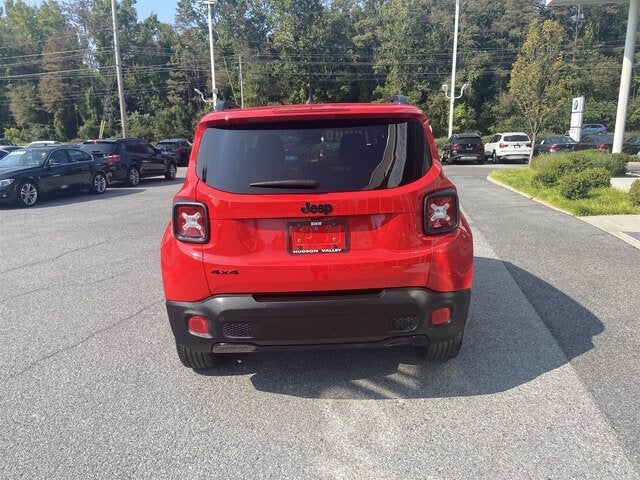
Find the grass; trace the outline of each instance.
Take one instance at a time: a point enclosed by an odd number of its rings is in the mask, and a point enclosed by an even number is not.
[[[625,214],[640,214],[640,206],[632,205],[629,194],[611,187],[592,189],[587,198],[572,200],[563,197],[555,186],[549,188],[532,185],[532,179],[535,171],[526,166],[521,168],[495,171],[490,174],[491,178],[509,186],[520,192],[578,216],[614,215]]]

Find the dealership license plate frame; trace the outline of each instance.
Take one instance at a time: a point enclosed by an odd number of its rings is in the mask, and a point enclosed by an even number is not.
[[[331,254],[344,253],[348,252],[350,247],[349,240],[349,233],[346,221],[336,220],[327,221],[319,220],[311,220],[307,221],[298,221],[286,223],[287,251],[293,255],[320,254]]]

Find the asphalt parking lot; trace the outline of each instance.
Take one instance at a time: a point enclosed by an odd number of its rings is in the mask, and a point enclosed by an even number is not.
[[[584,222],[551,210],[485,180],[493,166],[447,166],[447,172],[460,188],[462,204],[474,230],[476,272],[469,323],[460,357],[446,364],[425,364],[409,349],[261,354],[229,356],[219,370],[193,372],[179,364],[166,316],[159,267],[159,242],[170,215],[171,199],[183,180],[184,168],[176,181],[148,179],[135,188],[117,187],[100,196],[78,195],[51,199],[30,210],[0,207],[0,337],[3,348],[0,354],[0,478],[175,478],[180,476],[224,478],[416,478],[595,478],[640,479],[640,367],[637,314],[640,298],[628,288],[640,269],[640,251]]]

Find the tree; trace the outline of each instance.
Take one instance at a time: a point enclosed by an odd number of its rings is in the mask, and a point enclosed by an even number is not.
[[[510,94],[518,106],[529,128],[534,143],[537,135],[560,105],[568,105],[571,95],[567,88],[563,76],[565,68],[565,63],[563,59],[564,30],[557,22],[550,20],[541,21],[537,20],[531,24],[521,52],[516,60],[513,67],[509,84]]]

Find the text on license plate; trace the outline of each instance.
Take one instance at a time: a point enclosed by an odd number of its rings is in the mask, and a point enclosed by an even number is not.
[[[302,222],[296,222],[287,224],[287,246],[289,253],[294,254],[335,253],[340,253],[348,251],[349,246],[348,241],[348,235],[346,223],[342,221],[306,221]]]

